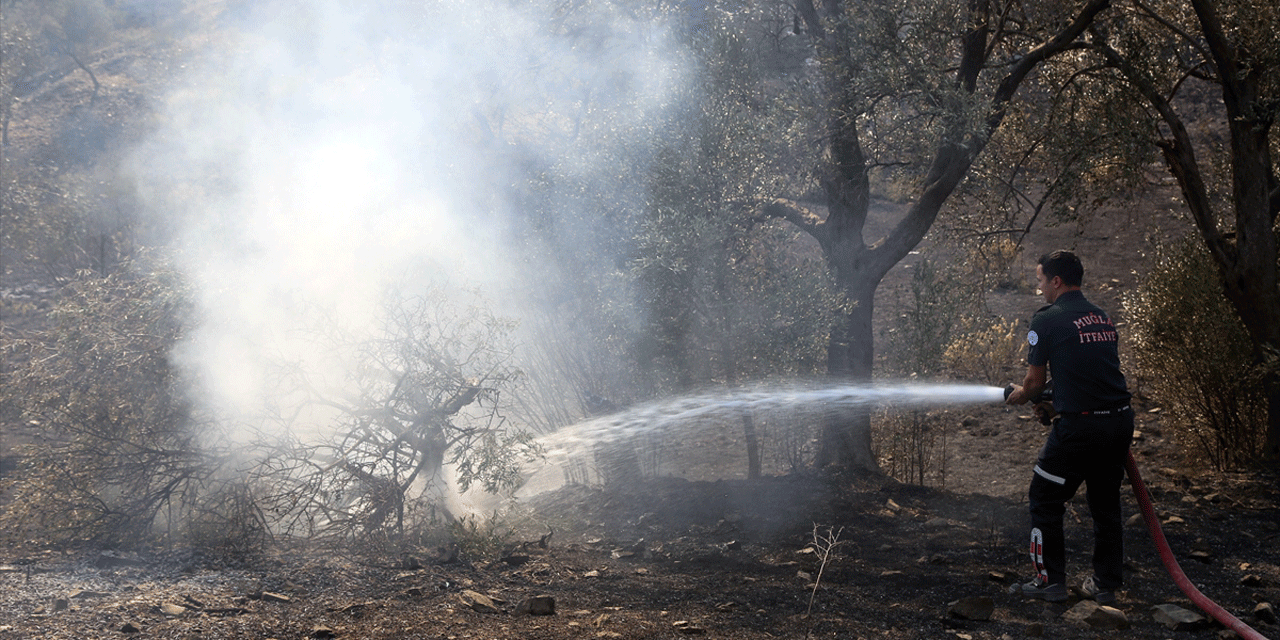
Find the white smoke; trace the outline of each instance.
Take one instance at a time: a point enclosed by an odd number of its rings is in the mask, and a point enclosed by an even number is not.
[[[200,321],[179,355],[203,385],[197,395],[225,414],[248,420],[274,401],[272,363],[298,362],[316,377],[330,375],[314,334],[315,320],[323,317],[353,331],[374,329],[381,297],[389,287],[422,287],[443,281],[481,289],[507,304],[499,312],[518,317],[535,265],[515,263],[509,223],[513,205],[503,187],[513,181],[506,151],[518,147],[565,171],[618,173],[637,167],[601,166],[600,159],[573,150],[604,148],[623,138],[641,139],[686,79],[662,22],[600,2],[279,0],[231,5],[207,18],[208,42],[165,103],[156,136],[137,156],[138,187],[156,214],[171,224],[180,266],[196,286]],[[609,142],[583,139],[607,131]]]

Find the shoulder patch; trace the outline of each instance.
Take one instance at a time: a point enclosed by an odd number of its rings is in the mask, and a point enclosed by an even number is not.
[[[1028,332],[1027,339],[1028,343],[1032,346],[1035,346],[1038,342],[1038,334],[1033,330]]]

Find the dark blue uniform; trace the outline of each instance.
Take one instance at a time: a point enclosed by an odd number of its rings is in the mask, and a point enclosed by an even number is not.
[[[1029,496],[1032,525],[1032,557],[1041,581],[1050,584],[1066,583],[1063,520],[1066,501],[1070,500],[1082,483],[1087,484],[1087,499],[1094,525],[1093,571],[1098,586],[1112,591],[1122,585],[1123,548],[1120,491],[1126,457],[1134,428],[1134,416],[1129,404],[1130,396],[1119,364],[1116,329],[1104,311],[1087,301],[1079,290],[1064,292],[1033,317],[1028,337],[1030,366],[1048,366],[1053,382],[1054,408],[1059,414],[1035,465]]]

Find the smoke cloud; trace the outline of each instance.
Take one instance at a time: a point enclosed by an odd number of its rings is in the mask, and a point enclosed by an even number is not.
[[[665,118],[688,80],[682,57],[666,22],[602,2],[402,1],[279,0],[232,5],[209,20],[209,42],[164,103],[157,133],[135,159],[140,190],[153,212],[169,226],[179,265],[196,287],[200,320],[179,355],[203,386],[196,395],[233,419],[249,420],[273,401],[272,363],[291,361],[313,369],[312,377],[340,379],[316,346],[315,321],[322,317],[356,333],[376,330],[381,299],[390,287],[413,293],[436,283],[478,288],[517,321],[526,305],[539,298],[537,273],[553,265],[532,262],[516,192],[529,162],[592,182],[596,173],[637,192],[655,121]],[[626,146],[625,163],[613,154]],[[569,221],[579,212],[562,211]]]

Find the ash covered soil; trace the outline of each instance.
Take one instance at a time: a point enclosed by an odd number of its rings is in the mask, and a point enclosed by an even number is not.
[[[1127,586],[1116,605],[1127,616],[1127,631],[1100,630],[1072,620],[1079,597],[1057,605],[1008,596],[1007,587],[1027,575],[1025,501],[1021,495],[1045,429],[1020,410],[984,408],[953,415],[947,489],[919,487],[876,478],[839,481],[809,475],[709,482],[657,477],[614,490],[571,485],[524,501],[526,527],[516,532],[498,560],[472,561],[438,549],[419,549],[405,556],[279,545],[262,556],[231,562],[180,551],[137,553],[0,551],[0,638],[681,638],[1066,638],[1217,638],[1222,629],[1208,622],[1173,630],[1151,616],[1152,606],[1170,603],[1195,609],[1166,574],[1139,515],[1127,527]],[[1162,466],[1172,449],[1161,435],[1158,415],[1142,411],[1134,450],[1176,557],[1189,577],[1205,594],[1270,638],[1280,637],[1280,628],[1254,618],[1259,602],[1280,603],[1280,512],[1274,476],[1189,477]],[[1081,495],[1069,505],[1067,536],[1074,583],[1086,575],[1091,525]],[[975,598],[992,606],[989,617],[956,615],[950,603]],[[816,525],[820,539],[839,538],[826,560],[814,546]],[[1132,493],[1126,495],[1126,516],[1139,513]]]
[[[741,442],[730,433],[679,444],[694,454],[683,478],[650,478],[617,488],[568,486],[526,499],[508,521],[522,524],[498,558],[481,561],[434,548],[412,549],[407,556],[279,543],[259,556],[233,560],[178,549],[130,552],[0,548],[0,638],[486,638],[824,638],[943,639],[1070,638],[1207,639],[1220,637],[1221,628],[1207,621],[1172,630],[1150,613],[1155,605],[1194,606],[1167,575],[1126,484],[1127,586],[1116,603],[1129,624],[1126,630],[1098,629],[1076,621],[1078,595],[1059,605],[1008,596],[1008,586],[1028,578],[1026,492],[1033,462],[1047,431],[1023,408],[977,406],[953,409],[938,420],[946,431],[946,462],[924,487],[870,477],[853,480],[799,474],[746,481]],[[1280,639],[1280,626],[1256,618],[1261,603],[1280,604],[1280,480],[1273,473],[1192,476],[1182,471],[1178,448],[1165,436],[1160,409],[1145,402],[1136,378],[1138,425],[1133,451],[1180,566],[1203,593],[1268,637]],[[1065,245],[1088,255],[1086,292],[1124,325],[1118,295],[1134,284],[1133,255],[1105,231],[1056,228],[1025,251],[1028,273],[1038,252]],[[1068,560],[1074,586],[1087,575],[1092,526],[1081,494],[1070,504],[1067,518]],[[993,296],[992,309],[1003,316],[1026,318],[1042,303],[1030,290]],[[909,260],[885,286],[885,301],[903,297]],[[950,604],[963,600],[990,605],[990,615],[956,616]],[[828,557],[814,549],[815,529],[821,540],[839,539]],[[893,314],[892,304],[883,304],[876,313]],[[21,433],[0,434],[16,443]],[[552,602],[554,614],[538,608]]]
[[[261,555],[235,560],[176,550],[136,552],[0,549],[0,638],[478,638],[822,638],[943,639],[1070,638],[1207,639],[1220,637],[1221,627],[1206,621],[1173,630],[1152,616],[1152,606],[1170,604],[1196,610],[1165,571],[1126,484],[1127,584],[1116,603],[1130,626],[1124,630],[1098,629],[1073,620],[1081,602],[1076,594],[1060,605],[1008,596],[1008,586],[1029,577],[1025,489],[1046,431],[1023,407],[977,406],[949,410],[939,422],[946,430],[946,462],[925,488],[871,477],[851,481],[803,474],[742,481],[745,472],[741,443],[730,433],[679,444],[692,453],[684,478],[650,478],[617,488],[568,486],[526,499],[508,521],[521,523],[498,558],[480,561],[430,547],[398,555],[280,543]],[[1133,451],[1179,565],[1202,592],[1269,638],[1280,639],[1280,627],[1254,617],[1259,604],[1280,605],[1280,480],[1272,473],[1194,476],[1181,471],[1179,452],[1163,431],[1161,409],[1146,402],[1136,378],[1138,425]],[[1122,249],[1107,229],[1073,230],[1059,227],[1026,249],[1028,273],[1039,251],[1066,245],[1088,256],[1086,292],[1124,325],[1118,294],[1134,284],[1132,249]],[[1087,575],[1092,525],[1081,494],[1068,506],[1068,560],[1074,586]],[[1042,302],[1029,290],[993,296],[994,312],[1026,319]],[[957,616],[950,604],[967,599],[990,604],[990,616]],[[910,260],[885,285],[884,301],[893,301],[906,287]],[[838,543],[827,558],[814,549],[815,529],[823,541],[838,533]],[[538,608],[553,601],[551,615]],[[876,313],[895,313],[886,303]]]

